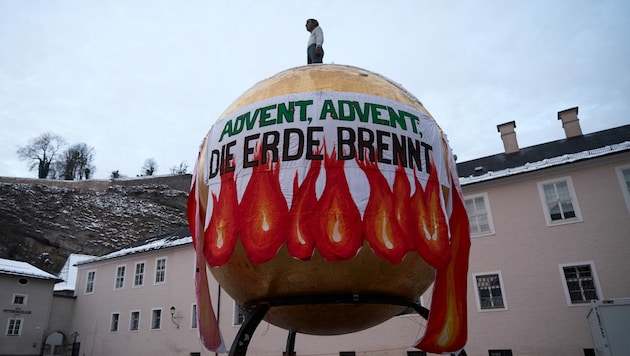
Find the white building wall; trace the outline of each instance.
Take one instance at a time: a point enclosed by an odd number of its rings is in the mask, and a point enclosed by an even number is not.
[[[77,340],[80,344],[80,355],[86,355],[189,355],[193,352],[201,352],[202,347],[199,343],[196,329],[191,329],[191,306],[195,303],[193,278],[194,256],[193,247],[189,244],[182,247],[175,247],[136,255],[132,255],[79,266],[76,294],[77,300],[72,325],[73,330],[79,333]],[[166,283],[154,285],[155,260],[163,257],[167,257]],[[133,275],[135,262],[145,261],[145,278],[143,287],[133,287]],[[119,290],[114,289],[116,268],[121,265],[126,265],[125,286]],[[86,274],[92,270],[96,270],[96,279],[94,294],[85,294]],[[150,330],[152,309],[162,308],[161,328],[157,330]],[[129,331],[131,311],[140,310],[140,323],[138,331]],[[120,313],[118,332],[110,332],[111,313]],[[170,309],[172,305],[176,308],[175,319],[171,319]],[[180,325],[178,329],[173,321]]]

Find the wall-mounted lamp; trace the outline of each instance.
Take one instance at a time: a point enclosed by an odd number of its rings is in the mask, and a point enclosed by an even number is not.
[[[177,329],[179,329],[179,324],[174,320],[177,319],[181,319],[182,317],[180,316],[176,317],[175,315],[176,309],[173,305],[170,309],[172,323],[176,325]]]

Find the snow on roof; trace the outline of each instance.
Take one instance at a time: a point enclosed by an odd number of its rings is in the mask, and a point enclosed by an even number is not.
[[[77,269],[76,264],[97,257],[92,255],[72,254],[67,258],[65,263],[58,276],[63,282],[56,283],[54,287],[54,291],[73,290],[75,289],[76,282],[77,276]]]
[[[58,280],[57,276],[44,271],[30,264],[25,262],[6,259],[0,258],[0,273],[20,276],[37,278],[46,279]]]
[[[180,232],[161,236],[153,239],[148,240],[144,243],[140,245],[127,248],[112,252],[112,253],[76,263],[78,265],[100,261],[124,256],[156,250],[184,245],[192,243],[192,237],[189,232],[183,234],[181,230]]]
[[[459,180],[461,185],[471,184],[523,173],[574,162],[598,157],[614,153],[630,150],[630,141],[626,141],[621,143],[590,150],[544,159],[537,162],[527,163],[521,166],[497,171],[490,171],[478,176],[460,177]]]

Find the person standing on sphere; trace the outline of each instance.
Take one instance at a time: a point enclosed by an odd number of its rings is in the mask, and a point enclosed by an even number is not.
[[[308,41],[307,50],[307,64],[322,63],[324,54],[324,51],[322,46],[324,41],[323,31],[319,25],[318,21],[315,19],[308,19],[306,22],[306,30],[311,33]]]

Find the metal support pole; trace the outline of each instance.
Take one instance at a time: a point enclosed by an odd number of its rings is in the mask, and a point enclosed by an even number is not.
[[[246,308],[247,315],[243,324],[239,330],[233,343],[228,356],[246,356],[248,346],[253,334],[260,323],[271,306],[269,303],[263,302],[253,304],[248,304]]]
[[[289,331],[287,338],[286,349],[285,353],[284,351],[282,356],[296,356],[296,352],[294,351],[295,345],[296,332],[294,331]]]

